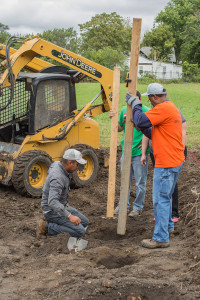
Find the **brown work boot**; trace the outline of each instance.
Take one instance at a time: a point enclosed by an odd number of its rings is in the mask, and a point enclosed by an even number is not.
[[[141,241],[141,245],[146,248],[154,249],[157,248],[164,248],[169,247],[170,243],[169,245],[169,242],[159,242],[152,239],[145,239]]]
[[[46,221],[45,221],[41,219],[40,219],[38,223],[37,232],[37,237],[41,239],[47,238],[46,237],[46,235],[48,231],[48,229],[49,228],[45,227]]]

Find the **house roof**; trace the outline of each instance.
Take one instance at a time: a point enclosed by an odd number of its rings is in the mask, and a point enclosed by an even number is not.
[[[150,59],[151,51],[152,48],[150,47],[142,47],[140,50],[140,54],[145,57]],[[172,63],[176,63],[176,60],[174,48],[173,47],[172,52],[169,56],[170,58],[170,62]]]
[[[151,53],[151,47],[143,47],[140,49],[140,53],[141,55],[147,57],[145,58],[149,58],[149,57]]]

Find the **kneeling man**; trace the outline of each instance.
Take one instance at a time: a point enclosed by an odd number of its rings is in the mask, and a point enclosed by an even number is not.
[[[44,216],[46,221],[42,220],[39,221],[37,233],[38,238],[44,238],[46,234],[51,235],[56,235],[63,232],[67,232],[73,237],[79,238],[83,236],[88,228],[89,220],[77,210],[68,204],[68,195],[70,188],[70,184],[71,174],[79,168],[84,166],[87,161],[82,158],[82,154],[78,151],[74,149],[68,149],[64,154],[62,160],[54,162],[50,167],[48,171],[48,175],[45,183],[43,188],[41,205]]]

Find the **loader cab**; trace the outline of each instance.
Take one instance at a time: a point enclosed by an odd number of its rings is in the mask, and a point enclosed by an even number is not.
[[[27,135],[32,135],[44,128],[53,126],[71,116],[76,108],[76,104],[75,83],[73,79],[73,75],[64,74],[42,73],[20,73],[16,81],[15,86],[14,98],[7,108],[0,113],[0,137],[1,141],[14,143],[17,144],[21,144],[26,136]],[[1,103],[4,104],[9,98],[9,87],[3,91],[1,98]]]
[[[29,134],[34,134],[43,128],[52,126],[66,119],[71,115],[72,111],[76,109],[75,85],[71,79],[71,76],[62,74],[51,74],[41,73],[35,74],[31,73],[28,77],[25,75],[27,89],[31,89],[30,102],[28,112],[29,110]]]

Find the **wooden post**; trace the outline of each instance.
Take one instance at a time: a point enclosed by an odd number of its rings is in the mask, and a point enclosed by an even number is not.
[[[112,118],[111,123],[111,128],[110,149],[109,170],[108,188],[107,207],[107,217],[113,217],[114,209],[115,190],[116,174],[116,164],[117,148],[117,144],[118,122],[118,107],[119,101],[120,79],[120,68],[118,67],[114,67],[113,88],[112,110],[116,113],[115,114]]]
[[[134,126],[132,122],[132,110],[131,106],[127,105],[126,123],[125,132],[125,137],[123,158],[123,162],[121,178],[120,200],[119,207],[117,234],[124,235],[126,231],[127,209],[128,199],[128,195],[130,175],[131,160],[132,154],[132,150],[133,130]],[[128,92],[136,96],[137,86],[137,79],[138,67],[140,44],[141,22],[143,20],[134,18],[133,21],[132,39],[131,46],[130,67],[129,76],[131,80],[128,85]]]

